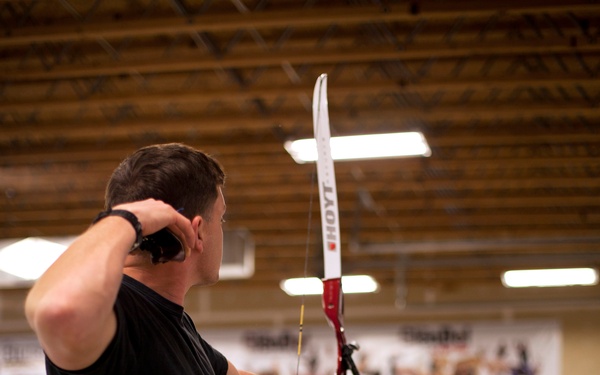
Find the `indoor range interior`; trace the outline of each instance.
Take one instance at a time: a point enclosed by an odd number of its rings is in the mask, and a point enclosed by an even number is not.
[[[355,346],[351,356],[359,373],[389,375],[600,375],[600,63],[600,2],[589,0],[94,0],[0,0],[0,339],[0,375],[45,374],[44,354],[23,308],[32,285],[104,209],[106,183],[120,162],[140,147],[179,142],[214,156],[225,170],[223,252],[218,284],[190,288],[183,305],[201,335],[239,368],[257,374],[330,374],[336,371],[340,334],[327,321],[325,296],[339,302],[345,340]],[[327,280],[342,279],[341,290],[329,290]],[[330,136],[316,137],[325,128]]]

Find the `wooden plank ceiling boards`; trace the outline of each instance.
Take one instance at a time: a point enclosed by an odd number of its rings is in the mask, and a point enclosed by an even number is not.
[[[329,102],[333,136],[418,130],[424,133],[432,150],[432,157],[336,163],[341,215],[345,273],[366,273],[375,276],[384,289],[447,290],[468,285],[499,287],[501,271],[511,267],[600,266],[600,6],[596,1],[516,0],[490,2],[472,1],[346,1],[236,0],[226,1],[156,0],[126,1],[98,0],[93,2],[24,0],[0,2],[0,209],[0,238],[75,234],[83,231],[102,206],[105,182],[118,161],[140,146],[161,142],[184,142],[215,155],[227,169],[227,228],[248,228],[256,244],[256,273],[245,282],[222,282],[242,288],[276,286],[282,278],[302,276],[305,249],[308,245],[310,275],[321,275],[319,219],[316,190],[311,184],[314,164],[296,165],[282,147],[285,140],[311,136],[311,94],[317,75],[329,74]],[[526,297],[552,300],[573,295],[540,293]],[[472,294],[461,300],[476,303],[482,297]],[[310,206],[312,210],[311,233],[307,239]],[[600,293],[591,287],[595,299]]]

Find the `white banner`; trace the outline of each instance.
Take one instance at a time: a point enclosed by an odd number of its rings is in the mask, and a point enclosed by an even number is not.
[[[347,340],[358,342],[361,348],[352,356],[362,375],[560,375],[562,350],[560,327],[557,322],[550,321],[520,322],[442,323],[363,326],[347,326]],[[304,327],[302,354],[300,358],[298,373],[297,341],[298,337],[297,328],[244,330],[238,329],[200,330],[205,339],[222,352],[239,368],[262,375],[329,375],[335,372],[337,350],[334,333],[327,325],[316,327]],[[0,337],[0,375],[45,375],[43,354],[34,336],[19,337]]]
[[[361,349],[353,354],[361,375],[560,375],[562,350],[560,328],[556,321],[509,322],[414,324],[360,327],[348,327],[347,334],[348,340],[358,342]],[[295,375],[297,363],[297,332],[292,329],[274,330],[266,329],[243,331],[202,331],[204,337],[227,356],[238,368],[262,374]],[[298,375],[334,374],[336,365],[336,344],[334,335],[330,328],[324,326],[317,328],[304,328],[302,352]]]

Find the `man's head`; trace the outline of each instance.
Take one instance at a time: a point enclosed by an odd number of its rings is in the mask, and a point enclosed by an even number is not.
[[[153,198],[169,204],[176,209],[183,209],[182,214],[191,219],[196,215],[200,215],[208,219],[211,215],[210,211],[219,193],[218,187],[224,184],[225,174],[217,161],[204,153],[182,144],[176,143],[149,146],[140,149],[125,159],[115,170],[109,181],[106,191],[105,204],[107,209],[122,203],[137,201]]]

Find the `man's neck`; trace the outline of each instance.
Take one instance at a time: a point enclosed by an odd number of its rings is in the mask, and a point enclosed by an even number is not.
[[[185,295],[189,288],[184,280],[186,280],[184,271],[179,269],[173,270],[174,267],[167,264],[161,264],[157,265],[150,265],[149,267],[127,266],[124,268],[123,273],[137,280],[153,290],[166,299],[179,305],[183,306]],[[156,268],[148,268],[150,267],[158,267]]]

